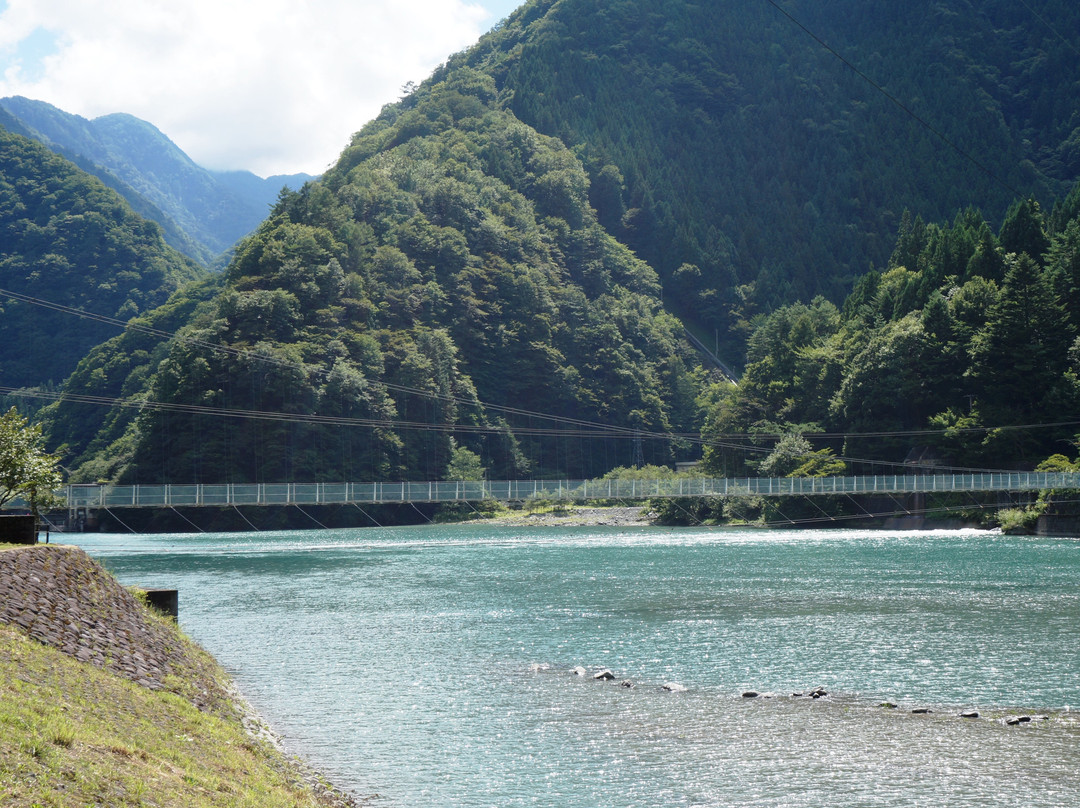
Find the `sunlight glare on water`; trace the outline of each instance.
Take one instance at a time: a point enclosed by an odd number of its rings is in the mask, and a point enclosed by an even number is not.
[[[1012,805],[1080,805],[1080,609],[1080,542],[975,532],[771,531],[445,526],[375,530],[173,536],[81,536],[78,541],[126,583],[179,588],[182,626],[220,660],[295,752],[306,756],[347,787],[392,806],[663,805],[801,806]],[[1005,717],[1024,712],[1049,718],[1007,727]],[[830,694],[818,700],[790,695],[819,685]],[[591,677],[606,667],[617,677],[608,683]],[[983,713],[978,721],[957,717],[968,708]],[[775,694],[769,698],[743,698],[749,689]]]

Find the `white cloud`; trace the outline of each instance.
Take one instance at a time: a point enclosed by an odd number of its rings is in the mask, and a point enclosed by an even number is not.
[[[0,5],[0,96],[19,95],[46,101],[66,111],[89,117],[124,111],[155,124],[200,164],[212,168],[245,168],[261,174],[322,171],[334,161],[352,134],[398,96],[406,81],[419,81],[448,56],[470,45],[512,6],[503,0],[185,0],[12,0]]]

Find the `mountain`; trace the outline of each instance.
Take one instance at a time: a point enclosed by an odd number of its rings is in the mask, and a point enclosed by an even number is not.
[[[212,172],[197,165],[156,127],[129,114],[112,114],[90,120],[64,112],[47,103],[19,97],[0,98],[0,106],[17,119],[29,134],[118,190],[139,213],[160,223],[171,245],[206,265],[253,230],[266,216],[283,187],[297,188],[312,178],[305,174],[275,176],[264,179],[246,171]]]
[[[127,396],[155,403],[138,414],[114,411],[104,431],[93,404],[59,403],[49,412],[49,439],[69,447],[76,476],[148,483],[440,479],[462,451],[474,452],[493,477],[597,475],[617,466],[695,456],[694,446],[680,435],[714,424],[799,426],[795,420],[843,416],[860,429],[859,386],[838,387],[851,371],[860,384],[880,369],[876,393],[888,399],[891,365],[875,364],[874,345],[852,342],[838,354],[840,302],[861,288],[870,312],[909,317],[971,282],[969,308],[1021,297],[1004,291],[1014,246],[1035,243],[1060,232],[1032,213],[1067,195],[1080,172],[1080,64],[1063,32],[1080,30],[1080,8],[1048,0],[1045,18],[1002,0],[983,3],[749,2],[530,0],[473,48],[452,57],[425,82],[361,129],[322,179],[283,196],[217,281],[182,291],[144,322],[168,321],[177,338],[163,342],[128,332],[94,349],[65,385],[73,396]],[[709,386],[683,336],[683,321],[735,365],[748,364],[745,397]],[[783,332],[788,322],[798,348],[770,365],[767,335]],[[976,321],[961,352],[989,343],[992,320]],[[962,211],[961,234],[928,236],[926,221],[949,221]],[[953,406],[940,397],[900,423],[902,429]],[[996,362],[1021,367],[1016,339]],[[931,384],[958,365],[926,364]],[[862,278],[878,265],[887,269],[879,287]],[[910,368],[906,394],[917,388],[920,365]]]
[[[558,140],[540,135],[499,107],[493,80],[468,68],[427,89],[407,108],[393,109],[363,130],[321,181],[282,197],[269,218],[242,246],[215,290],[203,284],[195,301],[185,289],[169,305],[192,314],[176,339],[164,344],[137,333],[118,336],[86,358],[64,388],[72,396],[136,395],[158,403],[137,415],[117,415],[108,432],[88,438],[86,424],[101,424],[100,408],[65,401],[53,408],[48,427],[51,441],[71,447],[76,475],[137,481],[274,482],[293,480],[440,479],[460,451],[474,452],[494,478],[599,474],[636,458],[670,463],[681,447],[665,434],[689,429],[694,418],[693,352],[683,340],[680,322],[662,310],[655,272],[603,230],[587,198],[588,179],[580,162]]]
[[[1067,194],[1080,174],[1080,6],[1067,0],[1047,0],[1037,9],[1003,0],[893,3],[856,0],[688,2],[684,0],[530,0],[475,47],[451,58],[435,77],[436,82],[467,65],[495,78],[500,104],[542,133],[558,137],[581,157],[590,175],[590,195],[606,228],[656,268],[664,282],[665,302],[703,335],[728,334],[726,359],[738,365],[751,318],[778,305],[820,294],[840,303],[857,276],[886,263],[904,209],[931,221],[944,221],[973,204],[997,227],[1015,198],[1032,195],[1046,206]]]
[[[91,348],[116,333],[116,326],[65,313],[26,301],[25,297],[123,320],[159,306],[182,284],[199,276],[203,270],[165,244],[159,226],[138,216],[114,191],[35,141],[5,129],[5,117],[0,114],[0,287],[25,299],[0,294],[0,384],[10,389],[63,381]]]

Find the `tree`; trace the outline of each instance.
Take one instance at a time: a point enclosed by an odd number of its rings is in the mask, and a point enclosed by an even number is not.
[[[1039,261],[1050,246],[1045,230],[1044,220],[1038,203],[1033,197],[1013,203],[1003,223],[999,237],[1000,245],[1006,253],[1026,254],[1035,261]]]
[[[481,457],[469,449],[457,445],[452,437],[450,441],[452,449],[451,459],[444,476],[447,480],[458,481],[476,481],[485,479],[488,470],[482,465]]]
[[[1068,348],[1074,336],[1063,308],[1058,302],[1048,279],[1034,260],[1026,254],[1007,258],[1007,271],[998,299],[988,310],[986,327],[973,342],[971,376],[981,387],[981,396],[987,403],[987,414],[1003,423],[1031,423],[1030,417],[1037,413],[1052,415],[1044,412],[1046,394],[1066,369]]]
[[[773,450],[759,465],[758,472],[761,477],[818,477],[840,475],[844,474],[846,470],[845,464],[828,449],[814,451],[808,439],[797,433],[789,433],[780,438]]]
[[[35,516],[41,507],[48,507],[54,500],[54,491],[63,484],[58,466],[59,456],[45,452],[42,446],[41,430],[39,425],[32,425],[13,408],[0,418],[0,507],[20,496],[26,500]]]

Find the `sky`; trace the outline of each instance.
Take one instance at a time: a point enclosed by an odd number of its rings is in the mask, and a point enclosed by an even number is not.
[[[317,175],[334,163],[352,135],[389,103],[398,99],[406,82],[420,82],[450,55],[469,46],[525,0],[18,0],[0,0],[0,97],[19,95],[47,102],[63,110],[89,118],[116,112],[130,113],[155,125],[200,165],[215,170],[249,170],[261,176],[303,172]]]

